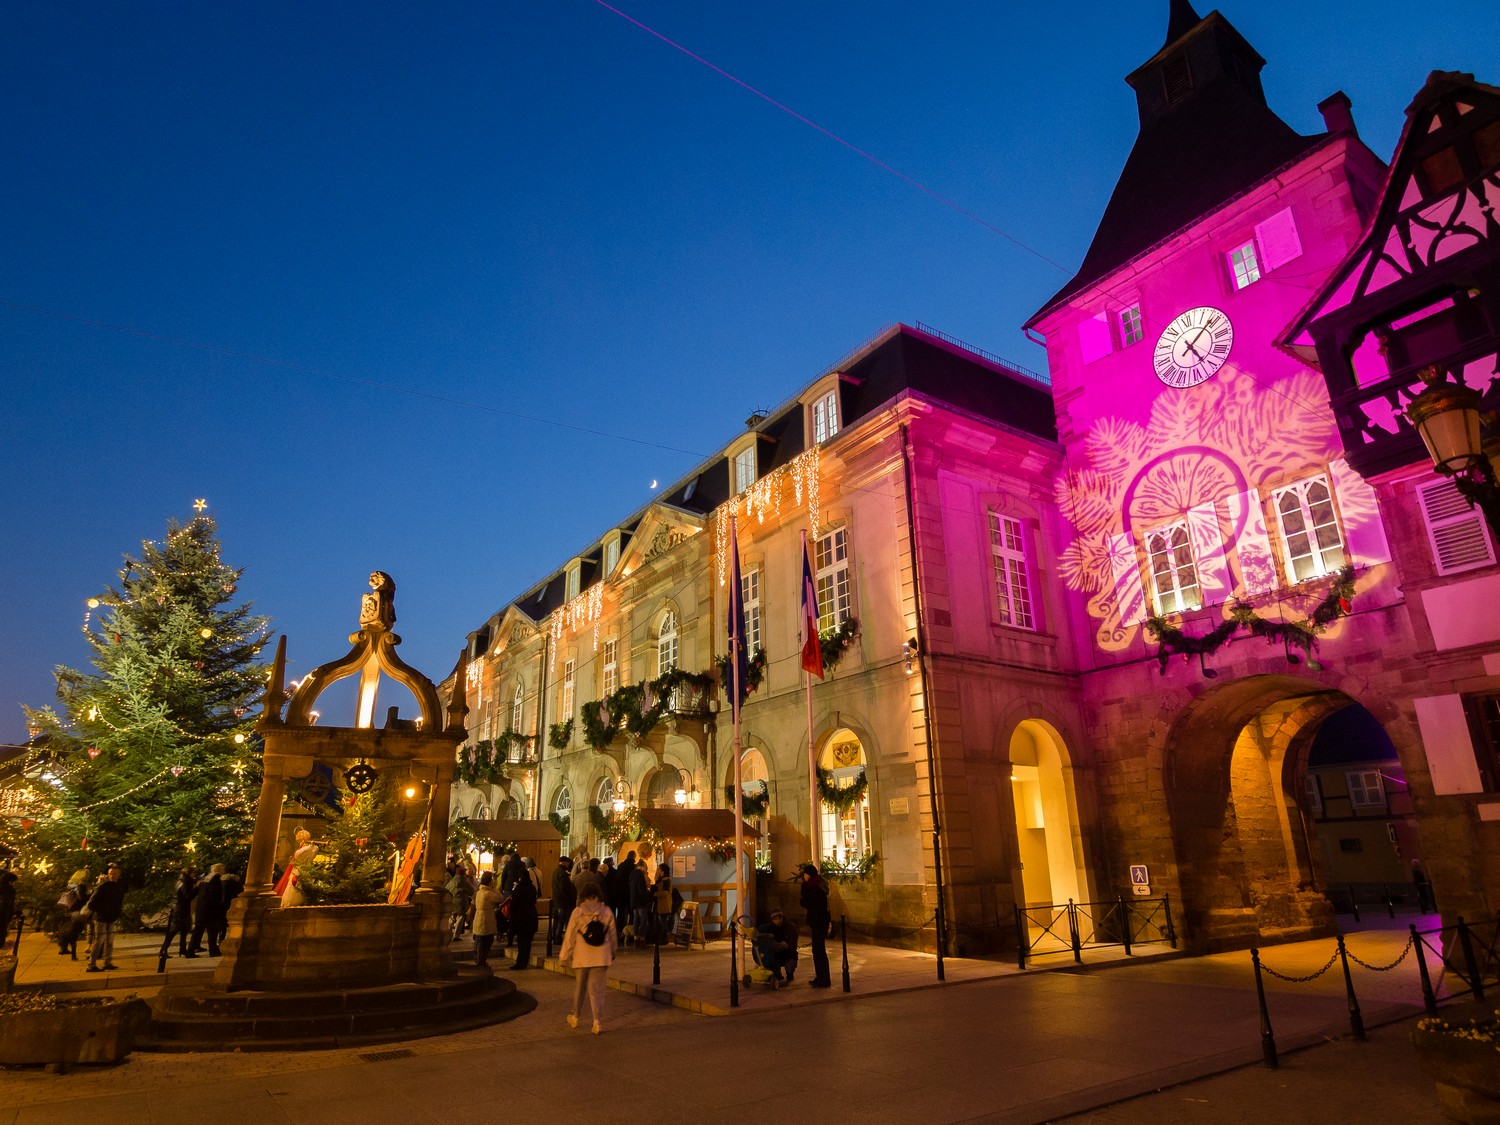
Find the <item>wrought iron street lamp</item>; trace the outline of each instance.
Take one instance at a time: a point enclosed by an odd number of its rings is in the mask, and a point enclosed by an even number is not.
[[[695,805],[699,803],[700,795],[691,776],[682,767],[677,767],[678,785],[674,793],[674,800],[677,806],[684,807],[690,803]]]
[[[1407,406],[1407,416],[1422,439],[1438,473],[1452,478],[1458,490],[1472,506],[1481,510],[1493,534],[1500,539],[1500,488],[1490,451],[1486,450],[1483,429],[1486,419],[1482,413],[1480,393],[1462,384],[1446,381],[1438,367],[1429,367],[1421,375],[1427,387]]]
[[[612,804],[612,809],[616,814],[623,813],[627,807],[634,803],[633,793],[628,782],[622,777],[616,782]]]

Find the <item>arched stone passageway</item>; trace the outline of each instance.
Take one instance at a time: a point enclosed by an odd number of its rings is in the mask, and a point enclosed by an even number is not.
[[[1302,804],[1308,754],[1323,721],[1357,702],[1344,693],[1295,676],[1268,675],[1243,678],[1208,690],[1180,713],[1167,738],[1164,785],[1176,862],[1183,932],[1190,949],[1222,949],[1329,934],[1334,930],[1333,907],[1325,893]]]
[[[1010,779],[1022,880],[1022,898],[1026,904],[1052,904],[1086,900],[1088,883],[1078,819],[1070,758],[1061,736],[1051,725],[1036,719],[1025,719],[1012,732],[1009,747]]]

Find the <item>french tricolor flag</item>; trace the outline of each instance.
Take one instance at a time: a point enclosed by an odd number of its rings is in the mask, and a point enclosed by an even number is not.
[[[826,678],[819,632],[819,611],[817,595],[805,539],[803,543],[801,603],[802,635],[801,667],[821,679]]]

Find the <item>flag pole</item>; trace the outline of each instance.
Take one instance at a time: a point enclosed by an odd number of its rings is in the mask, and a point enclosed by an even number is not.
[[[736,915],[746,914],[746,888],[744,847],[743,792],[743,770],[741,744],[741,696],[739,646],[744,643],[743,637],[738,635],[742,630],[742,615],[730,613],[730,659],[732,683],[734,787],[735,797]],[[741,582],[737,542],[737,524],[735,512],[730,514],[730,546],[733,562],[730,576],[733,587],[730,592],[731,604],[737,604],[742,595],[738,584]]]
[[[817,751],[814,736],[813,711],[811,688],[811,674],[804,664],[802,671],[805,691],[808,734],[809,840],[810,862],[820,866],[820,822],[817,795]],[[807,532],[804,528],[801,532],[801,545],[804,565],[807,558]],[[801,632],[806,632],[811,628],[807,615],[803,612]],[[804,647],[809,639],[805,636],[801,638]]]

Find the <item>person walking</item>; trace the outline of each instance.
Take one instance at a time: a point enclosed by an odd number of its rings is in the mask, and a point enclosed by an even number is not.
[[[580,863],[579,868],[572,877],[572,882],[575,889],[575,905],[581,899],[584,886],[591,884],[597,887],[600,891],[600,900],[606,900],[599,858],[590,858],[585,865]]]
[[[572,880],[572,870],[573,862],[570,856],[563,855],[559,860],[557,868],[553,872],[551,884],[551,927],[550,932],[552,942],[559,942],[565,929],[569,916],[576,905],[577,893]]]
[[[186,958],[196,955],[189,952],[188,939],[193,927],[192,913],[197,883],[196,873],[191,867],[183,867],[175,884],[172,906],[169,911],[166,931],[159,952],[158,972],[165,972],[165,961],[170,955],[169,951],[174,937],[179,938],[179,956]]]
[[[584,997],[588,996],[593,1035],[601,1034],[608,972],[619,946],[613,911],[604,902],[599,888],[589,883],[581,892],[579,901],[570,918],[559,956],[562,961],[571,963],[575,977],[573,1004],[566,1021],[570,1028],[578,1028]]]
[[[540,873],[536,871],[534,861],[528,857],[523,863],[523,873],[516,881],[510,892],[510,934],[516,945],[516,959],[510,967],[513,971],[530,969],[530,952],[534,936],[538,928],[538,905],[541,882]]]
[[[815,864],[808,862],[801,865],[801,877],[800,900],[810,932],[811,954],[814,972],[809,987],[826,988],[831,986],[830,970],[826,946],[826,941],[831,925],[831,915],[829,905],[829,888]]]
[[[629,893],[631,928],[634,943],[639,949],[650,943],[650,938],[655,902],[644,864],[636,863],[631,868],[629,874]]]
[[[497,910],[501,897],[494,885],[494,875],[490,872],[485,872],[480,876],[473,902],[474,912],[472,930],[475,943],[475,965],[486,966],[497,931]]]
[[[123,870],[112,862],[108,867],[104,880],[93,892],[84,908],[95,925],[95,935],[86,972],[97,972],[117,969],[112,961],[114,929],[122,914],[126,888],[123,879]],[[99,961],[102,956],[104,964],[100,966]]]
[[[474,903],[476,887],[465,864],[459,863],[454,866],[446,885],[451,901],[450,930],[450,940],[457,940],[469,924],[469,915]]]
[[[225,905],[223,879],[225,868],[224,864],[213,864],[210,869],[210,873],[198,886],[196,897],[196,913],[189,955],[195,955],[202,951],[204,938],[207,938],[209,956],[217,957],[221,954],[218,943],[225,916]]]
[[[654,939],[658,944],[665,940],[671,932],[674,913],[672,882],[670,873],[666,864],[658,864],[656,871],[656,876],[652,889],[654,897],[655,917]]]
[[[70,955],[73,960],[77,960],[77,942],[88,923],[82,911],[87,899],[84,890],[88,872],[80,871],[69,883],[56,903],[64,915],[55,935],[59,948],[58,955]],[[82,875],[81,881],[77,875]]]

